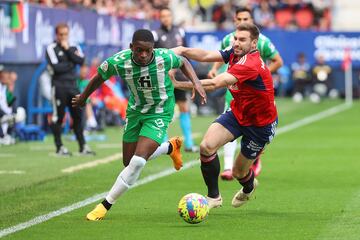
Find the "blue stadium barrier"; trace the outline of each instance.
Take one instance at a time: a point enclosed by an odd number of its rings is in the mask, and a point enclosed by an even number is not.
[[[41,106],[37,105],[38,96],[35,94],[40,94],[38,90],[39,88],[39,81],[38,81],[41,75],[45,70],[47,66],[47,61],[43,61],[35,71],[31,79],[31,82],[29,88],[27,99],[27,123],[32,125],[34,121],[34,117],[38,115],[39,113],[40,115],[49,114],[53,112],[53,110],[51,104],[46,100],[42,101],[42,105]],[[66,120],[63,132],[65,133],[69,132],[70,128],[70,124],[68,118],[66,118]],[[69,112],[66,108],[66,116]]]
[[[38,80],[41,75],[46,68],[47,64],[46,60],[39,65],[39,66],[33,74],[29,88],[27,99],[27,123],[32,125],[34,117],[37,114],[43,114],[52,113],[52,107],[50,106],[36,106],[35,102],[38,98],[34,95],[37,93],[38,85]]]

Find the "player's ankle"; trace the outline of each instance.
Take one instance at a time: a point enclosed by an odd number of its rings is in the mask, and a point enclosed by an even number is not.
[[[112,204],[110,203],[105,199],[102,201],[102,205],[108,210],[111,208]]]

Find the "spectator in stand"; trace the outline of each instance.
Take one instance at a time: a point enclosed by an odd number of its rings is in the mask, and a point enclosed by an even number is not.
[[[331,80],[332,67],[325,63],[325,61],[324,56],[323,56],[319,54],[316,58],[316,62],[311,71],[312,75],[312,92],[310,96],[310,100],[314,102],[319,102],[321,98],[323,98],[327,96],[331,87],[332,79]]]
[[[259,5],[259,6],[255,8],[253,12],[254,20],[255,24],[261,28],[273,28],[275,27],[274,16],[272,11],[271,11],[269,3],[265,0],[262,0]]]
[[[13,94],[15,83],[17,79],[17,73],[5,70],[4,66],[0,64],[0,145],[10,145],[15,143],[15,139],[12,135],[13,131],[13,126],[15,123],[15,115],[16,111],[14,107],[14,103],[16,99]]]
[[[291,67],[292,73],[292,79],[294,83],[294,92],[293,99],[295,102],[299,102],[303,100],[304,96],[306,96],[310,94],[311,88],[311,84],[310,65],[307,61],[304,52],[303,54],[302,52],[298,54],[297,61],[293,63],[292,63]]]

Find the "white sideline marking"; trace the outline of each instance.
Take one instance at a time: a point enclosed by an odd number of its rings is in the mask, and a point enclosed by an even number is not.
[[[293,123],[287,125],[276,130],[276,135],[278,135],[284,132],[288,132],[295,129],[322,119],[338,113],[347,109],[351,108],[351,105],[347,104],[341,104],[313,115],[304,118],[300,120]]]
[[[21,174],[25,174],[25,171],[19,170],[0,170],[0,175],[3,174],[17,174],[15,175]]]
[[[99,159],[94,161],[88,162],[74,166],[68,168],[62,169],[62,172],[65,173],[71,173],[82,170],[87,168],[91,168],[97,166],[101,164],[105,164],[122,158],[122,154],[118,153],[117,153],[101,159]]]
[[[102,192],[104,193],[97,194],[91,197],[79,202],[73,204],[52,212],[34,218],[26,222],[4,229],[0,230],[0,238],[5,236],[19,231],[46,221],[58,216],[72,211],[98,201],[102,199],[106,196],[107,192]],[[150,175],[144,178],[137,181],[131,188],[135,188],[137,187],[167,176],[174,174],[176,172],[173,168],[169,168],[156,174]],[[190,168],[198,163],[196,160],[185,163],[182,169],[184,170]]]
[[[103,192],[105,193],[97,194],[84,200],[49,213],[47,214],[36,217],[30,220],[8,228],[2,229],[0,232],[0,238],[5,236],[22,230],[41,223],[63,214],[67,213],[98,201],[105,197],[108,192]],[[300,120],[293,123],[285,126],[278,129],[276,134],[279,135],[293,130],[316,121],[317,121],[335,114],[350,108],[352,105],[342,104]],[[143,185],[158,179],[172,174],[177,172],[171,168],[149,176],[139,180],[134,184],[132,188]],[[198,159],[188,162],[183,165],[183,170],[187,169],[199,163]]]
[[[1,155],[0,153],[0,158],[5,158],[16,157],[16,154],[8,153],[2,153]]]

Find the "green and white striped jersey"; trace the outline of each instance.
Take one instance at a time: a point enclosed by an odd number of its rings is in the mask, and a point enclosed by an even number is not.
[[[153,58],[147,66],[141,66],[135,63],[132,58],[132,52],[130,49],[124,50],[114,55],[106,60],[98,67],[98,72],[105,81],[114,75],[120,76],[127,84],[130,91],[130,98],[128,104],[127,111],[132,110],[144,114],[172,113],[174,110],[175,101],[174,96],[174,88],[167,71],[174,68],[178,68],[182,66],[182,58],[169,49],[157,48],[159,49],[154,49]]]
[[[266,60],[271,60],[278,52],[275,47],[272,43],[269,38],[262,34],[260,34],[259,37],[257,45],[257,47],[264,62],[268,61]],[[234,40],[234,38],[235,32],[231,32],[233,33],[230,33],[223,38],[221,45],[221,49],[223,50],[228,47],[231,46]]]

